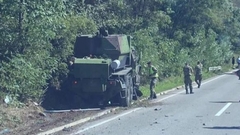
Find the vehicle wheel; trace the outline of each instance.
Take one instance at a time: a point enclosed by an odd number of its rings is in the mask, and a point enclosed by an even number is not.
[[[129,90],[130,88],[129,92],[130,90],[129,94],[130,92],[129,98],[130,96],[130,105],[133,99],[133,93],[134,89],[133,86],[133,82],[131,76],[129,76]]]
[[[134,94],[132,98],[134,100],[138,100],[138,97],[137,92],[135,87],[134,86],[133,91]]]
[[[123,94],[121,98],[120,96],[121,100],[121,105],[124,107],[128,107],[129,106],[131,102],[131,97],[132,99],[131,94],[132,96],[131,92],[130,81],[130,77],[129,75],[125,76],[124,81],[124,82],[126,86],[126,88],[122,90],[125,91],[121,94]]]

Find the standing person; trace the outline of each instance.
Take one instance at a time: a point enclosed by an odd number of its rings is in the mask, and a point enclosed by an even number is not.
[[[191,66],[190,67],[188,63],[185,63],[185,66],[183,68],[184,78],[184,82],[185,86],[186,94],[189,94],[188,91],[188,85],[190,89],[190,94],[194,94],[193,93],[192,82],[191,76],[193,72],[193,70]]]
[[[240,81],[240,69],[238,69],[235,73],[238,77]]]
[[[232,68],[234,68],[235,62],[235,57],[233,55],[232,60]]]
[[[238,56],[237,60],[236,60],[238,65],[237,68],[239,68],[240,66],[240,57]]]
[[[150,60],[147,64],[148,64],[148,71],[149,75],[148,73],[150,80],[150,95],[149,99],[153,99],[157,98],[156,93],[154,89],[155,88],[158,76],[157,70],[152,64]]]
[[[198,61],[194,71],[195,71],[195,82],[197,83],[198,87],[199,88],[200,88],[202,79],[202,63],[201,65],[200,61]],[[235,59],[234,60],[235,62]]]

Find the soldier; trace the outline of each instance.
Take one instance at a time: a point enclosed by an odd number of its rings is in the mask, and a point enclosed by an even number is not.
[[[233,55],[232,60],[232,67],[234,70],[235,61],[235,57]]]
[[[192,67],[187,64],[189,63],[185,63],[185,66],[183,67],[184,77],[184,82],[185,86],[186,94],[188,94],[188,85],[190,89],[190,94],[193,94],[192,88],[193,90],[192,85],[192,83],[191,76],[193,72],[193,71]]]
[[[202,63],[201,65],[200,61],[198,61],[196,66],[195,69],[195,82],[197,83],[198,87],[199,88],[200,88],[202,79]]]
[[[240,68],[240,57],[238,55],[237,61],[236,59],[238,66],[237,68]]]
[[[235,73],[238,77],[240,81],[240,69],[238,69]]]
[[[148,64],[148,69],[150,80],[150,95],[149,99],[156,99],[157,98],[156,93],[154,89],[155,88],[158,76],[157,70],[152,64],[150,60],[147,64]]]

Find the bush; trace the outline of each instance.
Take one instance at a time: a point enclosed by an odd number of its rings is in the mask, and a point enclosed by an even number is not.
[[[50,60],[53,67],[54,63],[51,59],[47,59],[40,61],[39,62],[36,58],[34,63],[33,61],[34,59],[34,55],[31,59],[27,58],[23,55],[17,55],[11,59],[10,58],[8,62],[1,62],[0,75],[1,78],[0,83],[1,84],[0,89],[3,91],[7,94],[11,96],[13,100],[15,100],[23,102],[27,100],[28,99],[32,99],[36,101],[40,100],[44,92],[44,87],[45,89],[47,85],[46,80],[50,78],[51,73],[53,69],[47,70],[47,68],[41,65],[42,61],[43,62],[47,64]],[[35,55],[35,58],[39,56]]]

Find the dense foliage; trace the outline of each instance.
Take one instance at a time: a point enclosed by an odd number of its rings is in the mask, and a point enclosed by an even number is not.
[[[145,0],[67,0],[63,1],[59,0],[43,1],[37,0],[33,1],[27,0],[1,0],[0,3],[0,56],[1,60],[0,73],[0,95],[11,95],[15,99],[22,102],[28,99],[40,100],[45,89],[52,87],[58,88],[67,75],[68,71],[67,66],[67,62],[68,56],[72,55],[73,46],[76,36],[80,34],[92,34],[96,32],[98,28],[104,28],[108,29],[109,33],[121,33],[133,35],[133,43],[137,50],[143,54],[142,61],[142,65],[151,60],[158,69],[160,74],[161,80],[170,76],[177,76],[182,74],[181,69],[184,62],[190,62],[193,66],[198,60],[202,61],[205,67],[211,66],[220,65],[231,58],[235,50],[238,50],[240,41],[240,11],[238,7],[239,2],[233,3],[229,0]]]

